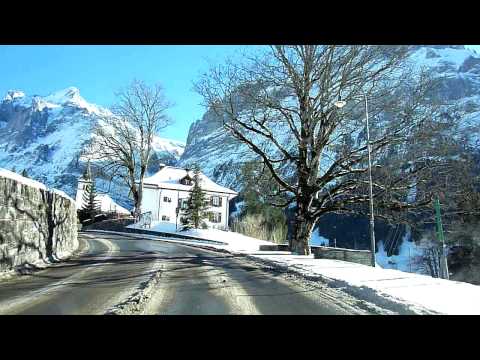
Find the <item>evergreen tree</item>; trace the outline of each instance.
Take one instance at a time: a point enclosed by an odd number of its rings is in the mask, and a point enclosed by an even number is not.
[[[98,203],[95,182],[91,172],[90,164],[89,161],[87,167],[84,172],[83,177],[88,183],[85,188],[83,194],[82,202],[83,204],[80,213],[81,217],[85,219],[90,218],[93,222],[96,215],[100,213],[100,204]]]
[[[14,167],[16,166],[12,167],[11,172],[17,173],[16,172],[16,167]]]
[[[83,196],[83,202],[82,211],[85,217],[89,218],[93,221],[96,215],[100,213],[100,205],[97,199],[96,200],[97,194],[94,180],[92,179],[90,184],[87,185],[84,191]]]
[[[207,211],[208,205],[205,192],[202,189],[200,183],[200,170],[197,164],[193,169],[193,186],[192,191],[187,201],[187,208],[182,211],[184,229],[192,228],[193,227],[197,229],[201,227],[204,222],[203,220],[208,217]]]
[[[26,169],[23,169],[23,170],[21,174],[23,177],[28,177],[28,175]]]

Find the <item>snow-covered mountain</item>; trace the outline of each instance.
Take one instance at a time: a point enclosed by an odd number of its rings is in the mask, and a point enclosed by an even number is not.
[[[15,169],[18,173],[25,169],[29,177],[64,191],[71,196],[75,197],[78,176],[82,173],[85,164],[80,161],[80,154],[91,139],[93,129],[98,125],[100,117],[111,115],[109,110],[85,101],[76,87],[69,87],[46,96],[28,95],[21,91],[15,90],[8,91],[4,98],[0,102],[0,168]],[[180,157],[183,152],[185,144],[179,142],[156,137],[154,145],[156,162],[175,163]],[[99,180],[97,186],[100,191],[109,191],[110,195],[123,206],[128,206],[128,201],[124,189],[109,188],[106,182]]]
[[[462,46],[434,45],[432,46],[416,46],[412,48],[409,58],[413,65],[425,68],[434,76],[442,79],[439,93],[444,99],[455,103],[465,110],[468,114],[465,119],[465,125],[477,129],[480,122],[480,55]],[[223,131],[221,122],[212,111],[207,111],[200,120],[193,123],[190,127],[185,150],[179,161],[179,165],[186,165],[196,162],[201,166],[205,174],[222,185],[240,190],[241,185],[237,180],[241,163],[248,159],[252,158],[252,153],[243,145],[237,142]],[[472,141],[478,140],[478,131],[471,131]]]

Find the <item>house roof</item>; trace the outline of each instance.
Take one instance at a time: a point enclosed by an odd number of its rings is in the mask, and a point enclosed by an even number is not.
[[[160,188],[178,190],[190,191],[193,185],[184,185],[179,182],[187,175],[193,179],[193,171],[187,171],[182,168],[173,167],[169,166],[165,166],[155,174],[152,176],[144,179],[144,185],[154,185]],[[214,192],[225,193],[236,196],[239,193],[215,183],[202,173],[200,173],[200,185],[203,190]]]

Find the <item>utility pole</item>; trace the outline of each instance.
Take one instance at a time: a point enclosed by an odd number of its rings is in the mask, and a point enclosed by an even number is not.
[[[448,280],[449,278],[449,273],[447,260],[446,247],[445,243],[443,227],[441,219],[440,203],[438,197],[435,200],[436,223],[437,231],[437,237],[442,244],[442,251],[441,255],[442,267],[442,271],[443,275],[442,277]]]
[[[371,172],[372,168],[371,161],[371,148],[369,126],[368,100],[366,93],[362,90],[365,104],[366,126],[367,139],[368,159],[369,188],[370,219],[370,238],[371,262],[371,266],[376,267],[375,254],[375,241],[374,218],[373,193],[372,176]],[[342,100],[339,94],[339,99],[335,102],[335,106],[340,109],[346,105],[346,101]]]
[[[178,218],[179,210],[179,206],[177,206],[176,211],[176,233],[178,230]]]
[[[372,179],[371,150],[369,124],[368,103],[366,94],[364,93],[365,106],[366,118],[367,146],[368,150],[368,157],[369,191],[370,215],[370,230],[371,252],[371,266],[375,267],[375,241],[374,218],[373,195]]]

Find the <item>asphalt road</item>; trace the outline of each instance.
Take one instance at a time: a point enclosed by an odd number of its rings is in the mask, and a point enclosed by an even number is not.
[[[81,255],[46,269],[0,282],[0,314],[105,314],[109,309],[127,299],[142,281],[149,279],[161,265],[162,273],[151,298],[142,314],[346,314],[365,313],[340,297],[335,297],[335,291],[324,286],[308,286],[297,281],[287,280],[283,274],[263,270],[256,264],[241,257],[162,241],[143,240],[131,236],[96,233],[80,234]]]

